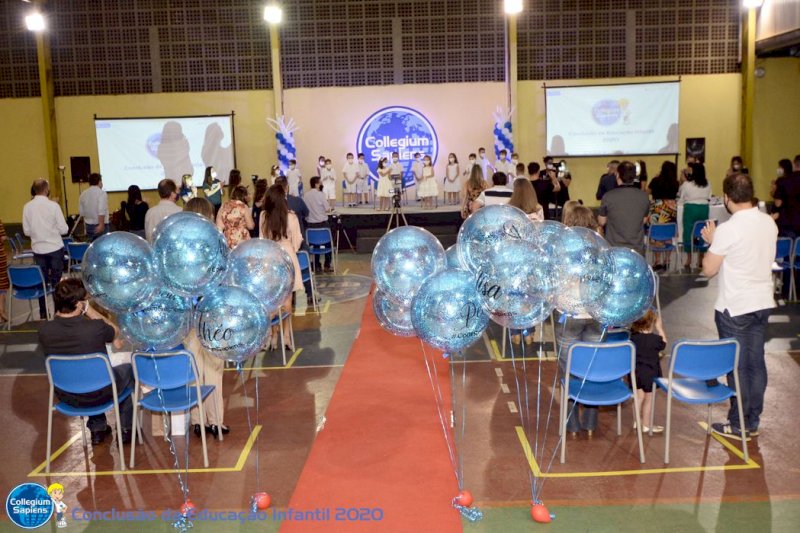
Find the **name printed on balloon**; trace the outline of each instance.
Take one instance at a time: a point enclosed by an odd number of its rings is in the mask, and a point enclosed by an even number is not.
[[[503,291],[499,285],[491,283],[487,274],[481,271],[476,280],[476,290],[484,297],[494,299],[498,298]]]
[[[208,323],[205,317],[205,313],[202,313],[198,325],[198,337],[207,344],[218,343],[228,341],[232,338],[234,331],[230,328],[226,328],[221,325],[213,325]]]
[[[471,329],[471,324],[473,320],[477,319],[480,315],[480,309],[475,303],[471,302],[466,302],[462,307],[460,311],[460,318],[464,320],[464,325],[461,329]],[[462,334],[456,335],[459,337],[463,337],[475,334],[471,332],[467,335]]]
[[[513,222],[508,220],[503,226],[503,233],[504,235],[519,239],[523,239],[523,236],[518,226]]]

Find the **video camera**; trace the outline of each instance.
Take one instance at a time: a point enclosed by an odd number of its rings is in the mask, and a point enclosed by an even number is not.
[[[393,183],[392,188],[389,192],[392,194],[392,202],[393,208],[399,209],[401,206],[401,201],[403,189],[403,179],[402,175],[392,175],[391,178]]]

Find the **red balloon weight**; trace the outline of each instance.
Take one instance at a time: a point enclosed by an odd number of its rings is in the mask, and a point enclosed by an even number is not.
[[[462,490],[455,499],[456,503],[464,507],[470,507],[473,502],[473,498],[469,490]]]
[[[190,499],[187,499],[181,507],[180,510],[181,514],[185,516],[190,516],[196,513],[196,508]]]
[[[551,523],[551,516],[547,508],[542,504],[534,504],[531,509],[531,515],[533,520],[538,523]]]
[[[253,495],[256,503],[257,509],[262,510],[268,509],[271,503],[271,499],[269,495],[265,492],[260,492]]]

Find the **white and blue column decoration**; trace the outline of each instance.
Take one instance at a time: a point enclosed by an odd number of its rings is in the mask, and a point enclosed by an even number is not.
[[[506,112],[499,106],[493,115],[494,121],[494,143],[495,157],[498,158],[501,150],[506,150],[509,158],[514,151],[511,117],[512,111]]]
[[[286,120],[285,116],[278,116],[274,119],[268,117],[267,121],[270,126],[275,132],[278,164],[283,174],[288,170],[289,161],[296,158],[296,147],[294,137],[294,133],[298,128],[293,118]]]

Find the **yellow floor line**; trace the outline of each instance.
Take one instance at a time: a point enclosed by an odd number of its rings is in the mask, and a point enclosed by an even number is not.
[[[48,474],[41,472],[44,469],[46,462],[44,462],[27,476],[30,477],[53,477],[57,478],[70,477],[99,476],[172,474],[177,471],[174,469],[132,470],[68,472],[52,472]],[[255,440],[262,429],[262,425],[256,425],[250,435],[234,467],[198,468],[191,468],[187,470],[181,470],[182,472],[195,473],[223,473],[240,472],[243,468],[255,442]],[[71,439],[55,453],[51,457],[51,465],[55,458],[77,440],[81,438],[79,433]]]
[[[298,348],[287,363],[286,368],[291,368],[294,363],[300,354],[303,350],[303,348]]]
[[[522,427],[516,426],[516,432],[534,477],[551,478],[569,478],[604,477],[675,473],[683,473],[756,469],[761,467],[755,461],[751,460],[745,464],[735,465],[704,466],[690,467],[672,467],[616,471],[565,472],[564,473],[542,472],[531,451],[528,440]],[[730,445],[725,447],[731,449]]]
[[[77,433],[72,437],[63,445],[59,448],[53,453],[52,453],[50,458],[51,466],[53,461],[65,451],[75,442],[81,438],[81,434]],[[42,471],[46,468],[47,461],[45,460],[29,474],[29,477]]]
[[[498,345],[496,341],[492,339],[491,338],[490,343],[492,347],[493,354],[493,359],[499,361],[503,359]]]
[[[348,269],[350,268],[346,269],[345,270],[342,275],[345,276],[348,274],[350,270]]]
[[[38,330],[13,330],[7,331],[9,330],[2,329],[0,332],[1,333],[13,334],[14,333],[38,333]]]
[[[329,300],[327,301],[326,301],[320,314],[326,314],[329,310],[331,303],[331,301]]]
[[[741,448],[737,447],[727,439],[722,436],[712,432],[711,435],[713,438],[719,442],[735,455],[744,461],[744,456]],[[761,468],[752,458],[748,458],[747,464],[748,464],[756,468]],[[697,423],[704,431],[708,431],[708,425],[704,422],[701,421]]]

